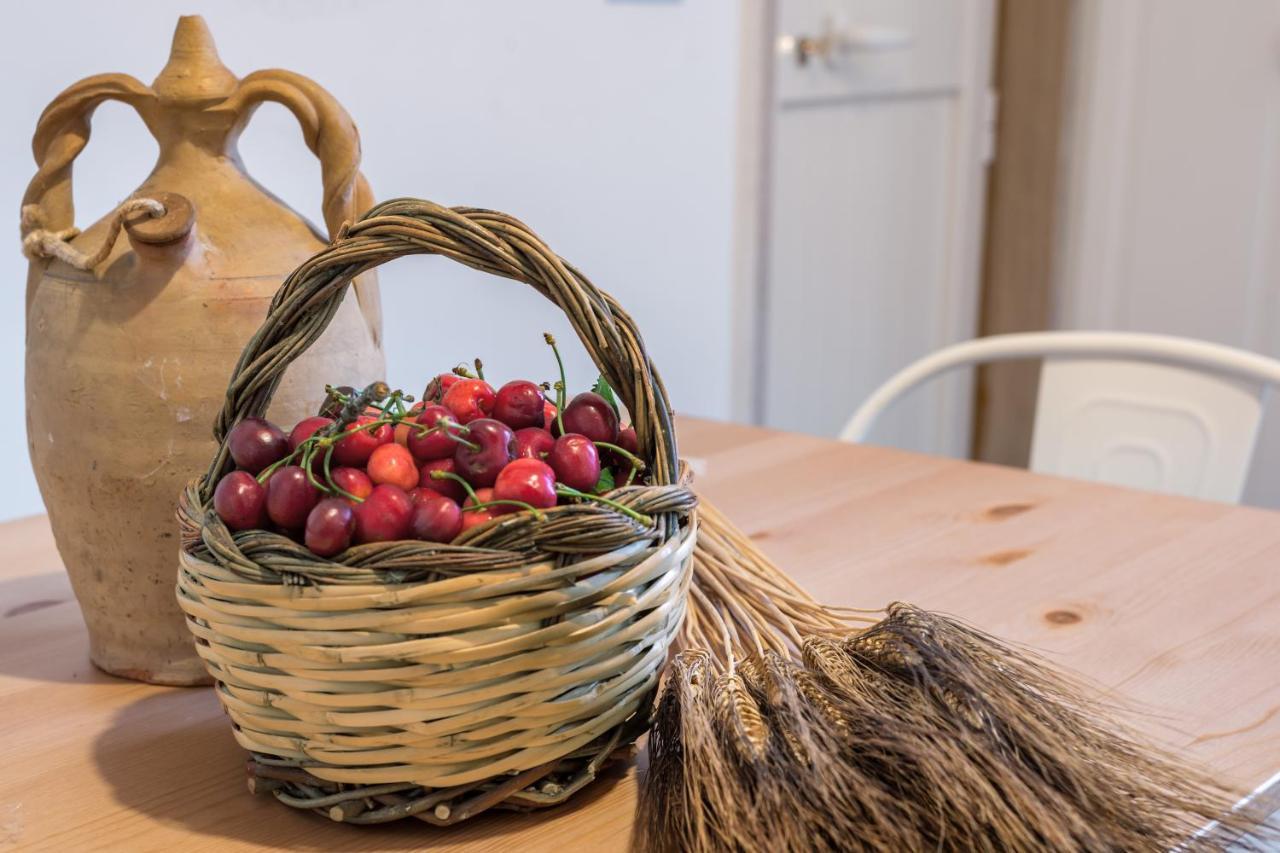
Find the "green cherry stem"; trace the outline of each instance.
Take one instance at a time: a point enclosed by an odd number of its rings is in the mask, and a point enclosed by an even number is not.
[[[615,444],[599,441],[595,441],[597,447],[610,450],[623,457],[629,461],[633,470],[642,470],[646,467],[644,461],[634,454]]]
[[[655,522],[650,516],[642,514],[616,501],[597,495],[592,495],[557,482],[556,491],[559,495],[577,498],[600,503],[609,506],[643,524],[651,527]]]
[[[521,501],[506,499],[496,499],[488,502],[476,503],[467,507],[462,507],[462,512],[477,511],[489,508],[495,506],[515,506],[525,511],[529,512],[539,521],[543,520],[544,516],[543,512],[530,504]]]
[[[431,473],[431,479],[440,480],[452,480],[460,483],[467,494],[476,504],[482,503],[470,483],[462,477],[451,472],[440,470],[433,470]]]
[[[323,462],[323,469],[326,482],[331,486],[332,490],[351,501],[358,503],[363,503],[365,499],[346,490],[337,484],[332,475],[331,470],[331,463],[334,450],[334,445],[330,444],[326,447]]]
[[[564,436],[563,411],[567,396],[567,388],[565,368],[554,337],[551,333],[547,332],[543,334],[545,342],[551,347],[557,363],[559,374],[559,382],[556,388],[557,393],[556,406],[556,419],[560,434]]]
[[[477,377],[482,381],[486,380],[483,370],[483,364],[480,358],[475,358],[474,363],[475,370]]]

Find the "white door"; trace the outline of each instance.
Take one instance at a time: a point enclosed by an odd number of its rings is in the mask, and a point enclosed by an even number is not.
[[[1079,11],[1069,90],[1076,93],[1068,123],[1076,130],[1064,149],[1071,153],[1064,178],[1066,214],[1057,280],[1056,325],[1063,328],[1126,329],[1192,336],[1280,357],[1280,30],[1280,2],[1274,0],[1084,0]],[[1280,507],[1280,410],[1274,394],[1260,436],[1245,501]]]
[[[982,217],[993,108],[989,88],[993,25],[992,0],[779,0],[776,7],[774,65],[767,120],[768,140],[761,319],[761,385],[757,414],[770,427],[835,435],[863,398],[898,369],[931,350],[974,335],[977,312]],[[871,441],[939,453],[967,454],[970,402],[967,376],[932,385],[881,421]]]

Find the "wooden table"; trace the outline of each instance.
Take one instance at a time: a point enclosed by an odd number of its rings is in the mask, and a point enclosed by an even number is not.
[[[958,614],[998,634],[1030,644],[1144,708],[1139,725],[1206,762],[1228,781],[1248,790],[1280,768],[1280,515],[1266,511],[1171,498],[1028,474],[1021,471],[686,419],[679,425],[682,453],[701,458],[699,488],[760,541],[764,549],[826,602],[873,607],[898,599]],[[151,687],[105,676],[89,665],[83,626],[43,516],[0,526],[0,848],[171,850],[299,849],[598,850],[625,848],[635,802],[634,770],[620,767],[559,811],[530,815],[491,813],[449,831],[415,822],[368,828],[339,825],[247,793],[240,752],[210,690]]]

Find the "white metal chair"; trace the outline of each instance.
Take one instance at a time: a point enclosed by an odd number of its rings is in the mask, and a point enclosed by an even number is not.
[[[1069,331],[997,335],[948,346],[906,367],[870,395],[849,421],[840,436],[841,440],[863,442],[879,416],[897,399],[921,383],[953,368],[997,361],[1042,358],[1030,467],[1034,471],[1222,501],[1238,502],[1244,488],[1269,387],[1280,386],[1280,360],[1218,344],[1170,336],[1138,333]]]

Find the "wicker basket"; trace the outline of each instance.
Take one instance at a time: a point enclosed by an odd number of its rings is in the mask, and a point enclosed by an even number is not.
[[[377,206],[289,276],[235,368],[214,432],[221,446],[206,475],[190,484],[178,505],[183,534],[176,594],[239,743],[249,751],[250,788],[346,822],[374,823],[412,816],[437,824],[455,823],[493,806],[530,808],[559,803],[591,780],[604,762],[628,746],[646,724],[648,703],[684,615],[696,532],[695,499],[681,474],[665,391],[629,315],[518,221],[501,213],[401,199]],[[453,545],[410,541],[359,545],[328,561],[267,530],[231,533],[211,509],[212,485],[232,466],[224,437],[240,419],[262,415],[287,366],[322,335],[354,277],[395,257],[438,253],[480,270],[528,283],[563,309],[594,361],[630,410],[652,484],[616,489],[609,497],[655,520],[650,527],[601,504],[561,506],[539,520],[526,513],[504,516],[467,532]]]

